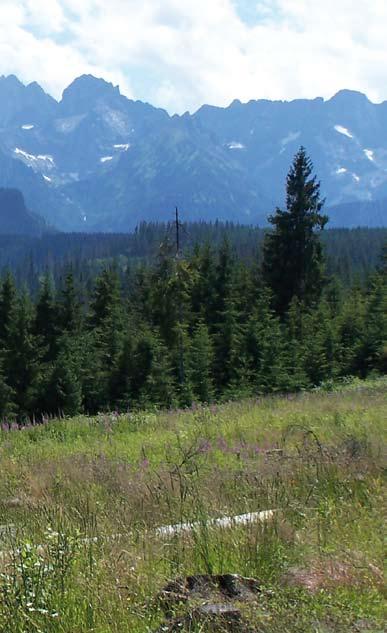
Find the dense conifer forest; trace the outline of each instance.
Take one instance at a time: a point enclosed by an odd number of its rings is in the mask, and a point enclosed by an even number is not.
[[[386,258],[382,256],[383,233],[376,230],[323,231],[327,218],[323,215],[319,187],[304,149],[299,150],[288,176],[286,211],[278,210],[269,218],[274,228],[265,234],[258,229],[229,225],[143,225],[131,236],[50,236],[45,245],[54,244],[47,272],[43,277],[39,271],[47,262],[45,249],[40,260],[38,243],[1,239],[16,273],[4,272],[0,288],[0,417],[5,421],[42,420],[46,415],[93,413],[106,409],[125,410],[137,407],[189,406],[196,401],[205,402],[273,392],[288,392],[308,388],[352,375],[364,377],[373,372],[384,372],[387,368],[386,337]],[[20,253],[31,247],[30,266],[20,277]],[[179,229],[178,243],[172,229]]]
[[[174,241],[175,227],[172,223],[141,223],[133,233],[122,234],[80,233],[53,233],[35,237],[0,235],[0,271],[4,274],[11,270],[18,286],[26,285],[33,294],[38,290],[43,276],[48,272],[56,286],[60,287],[69,265],[80,283],[91,283],[104,266],[114,263],[121,277],[127,276],[129,270],[140,262],[155,263],[161,245]],[[326,256],[326,274],[338,276],[346,285],[357,279],[363,280],[379,263],[383,245],[387,240],[387,229],[359,227],[355,229],[325,229],[320,236]],[[247,263],[261,258],[264,238],[267,231],[258,227],[218,222],[210,223],[202,222],[188,223],[182,222],[180,235],[182,254],[191,256],[196,244],[210,243],[215,251],[227,238],[235,255]]]

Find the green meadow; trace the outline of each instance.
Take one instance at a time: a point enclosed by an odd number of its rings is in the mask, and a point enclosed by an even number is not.
[[[8,633],[143,633],[156,631],[166,621],[158,595],[168,581],[189,575],[233,573],[258,579],[261,589],[258,602],[240,606],[253,631],[263,632],[384,631],[383,544],[385,499],[384,486],[387,407],[387,378],[377,378],[362,382],[358,379],[333,389],[286,396],[274,396],[182,410],[133,412],[123,415],[104,413],[91,417],[50,420],[38,426],[1,428],[0,471],[0,630]],[[265,510],[274,510],[267,520],[223,527],[210,524],[211,519]],[[163,534],[157,527],[194,522],[191,531]],[[208,630],[199,624],[195,631]]]

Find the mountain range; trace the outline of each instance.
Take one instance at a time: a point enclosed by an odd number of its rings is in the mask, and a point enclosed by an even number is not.
[[[0,78],[0,186],[21,190],[32,214],[40,214],[49,225],[65,231],[131,231],[141,220],[169,221],[177,204],[185,220],[225,220],[264,225],[277,205],[283,205],[286,175],[295,153],[303,144],[313,161],[332,226],[387,226],[387,101],[376,105],[361,93],[343,90],[330,99],[296,100],[291,102],[260,100],[242,104],[238,99],[225,108],[204,105],[196,113],[170,116],[166,111],[121,95],[118,87],[90,75],[81,76],[66,88],[59,103],[34,82],[26,86],[12,75]]]

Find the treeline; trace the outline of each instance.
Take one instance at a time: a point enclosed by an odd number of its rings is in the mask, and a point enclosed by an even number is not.
[[[48,271],[56,285],[60,284],[70,263],[75,277],[87,285],[94,282],[95,278],[105,266],[114,263],[123,279],[128,268],[135,266],[139,261],[151,263],[156,260],[160,246],[174,238],[174,224],[142,223],[132,234],[95,234],[65,233],[48,234],[40,237],[12,236],[0,235],[0,272],[11,270],[19,287],[26,285],[33,295],[38,291],[42,275]],[[363,281],[378,263],[383,244],[387,239],[387,228],[373,229],[362,227],[355,229],[326,229],[321,236],[326,255],[326,269],[328,275],[337,275],[347,286],[357,280]],[[257,227],[217,222],[182,223],[181,230],[181,248],[184,255],[190,256],[196,244],[209,242],[217,249],[224,240],[228,238],[237,257],[251,263],[261,256],[266,230]]]
[[[287,209],[278,209],[270,220],[274,229],[266,235],[260,255],[247,259],[242,257],[226,238],[219,247],[206,243],[196,246],[187,257],[169,240],[164,240],[155,261],[140,263],[122,280],[119,267],[114,265],[104,268],[93,284],[80,284],[70,267],[61,285],[55,287],[50,275],[45,276],[36,298],[17,288],[10,272],[3,278],[0,287],[0,419],[41,420],[45,415],[91,413],[109,409],[121,410],[150,406],[188,406],[194,401],[206,402],[263,393],[296,391],[349,375],[364,377],[371,372],[385,372],[387,368],[386,331],[387,326],[386,257],[364,283],[350,286],[327,274],[320,236],[328,219],[323,215],[318,184],[311,174],[311,164],[303,149],[297,154],[287,180]]]

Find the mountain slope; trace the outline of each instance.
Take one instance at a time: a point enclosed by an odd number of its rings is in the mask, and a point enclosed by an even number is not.
[[[10,189],[0,188],[0,234],[17,235],[36,236],[40,235],[47,230],[47,226],[43,220],[31,212],[26,208],[23,196],[21,192],[15,189]]]
[[[361,226],[378,227],[382,227],[387,226],[387,198],[381,200],[358,202],[351,202],[335,206],[327,210],[328,214],[331,219],[329,223],[331,227],[344,227],[353,228]]]
[[[19,189],[23,194],[27,206],[32,212],[41,216],[50,224],[65,230],[71,230],[75,227],[82,227],[83,211],[78,203],[65,196],[61,189],[53,186],[45,180],[44,176],[22,162],[7,155],[0,149],[0,187]]]
[[[113,213],[116,230],[128,230],[144,219],[169,220],[176,204],[191,219],[217,219],[245,222],[263,220],[269,207],[268,200],[265,208],[264,199],[251,184],[245,172],[223,147],[211,142],[210,134],[188,116],[171,118],[161,128],[151,131],[146,138],[134,144],[130,150],[122,154],[118,164],[106,171],[105,175],[74,184],[66,189],[70,198],[79,200],[82,205],[89,204],[92,210],[87,226],[93,229],[107,230]]]

